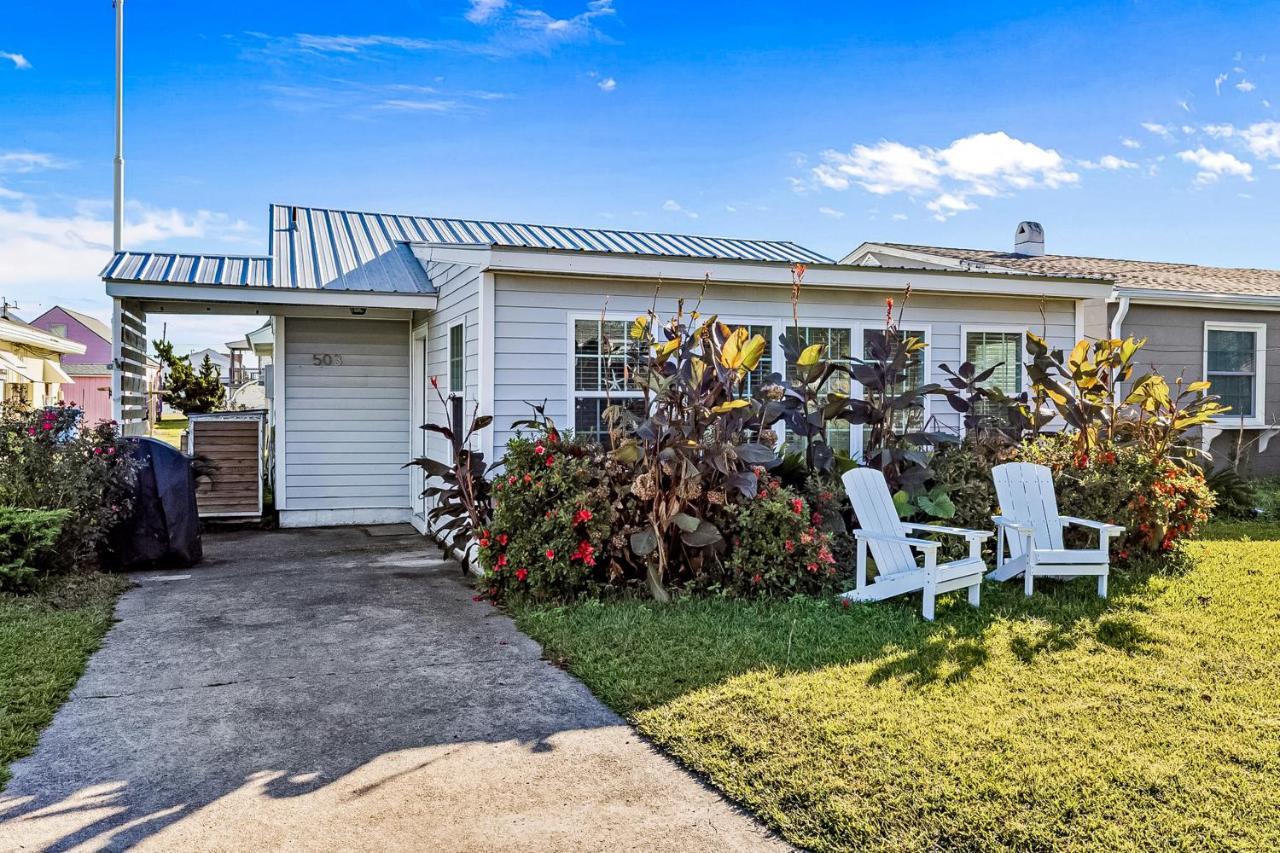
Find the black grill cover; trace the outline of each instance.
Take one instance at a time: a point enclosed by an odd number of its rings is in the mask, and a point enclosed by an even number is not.
[[[131,438],[131,455],[139,464],[133,512],[113,530],[111,541],[114,561],[120,569],[170,565],[187,566],[197,563],[203,558],[194,477],[190,458],[172,446],[154,438]]]

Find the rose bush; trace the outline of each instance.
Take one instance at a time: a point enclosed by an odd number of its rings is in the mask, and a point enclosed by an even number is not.
[[[728,507],[730,547],[722,565],[723,570],[711,585],[711,589],[738,596],[786,596],[798,594],[819,595],[835,592],[848,575],[850,564],[839,560],[836,555],[835,534],[826,529],[824,515],[804,498],[761,470],[759,474],[759,490],[755,499]],[[833,493],[829,501],[836,502]]]
[[[1176,552],[1179,541],[1196,534],[1212,513],[1214,498],[1198,466],[1179,464],[1171,458],[1157,459],[1144,445],[1096,443],[1089,453],[1081,453],[1074,437],[1066,434],[1046,435],[1023,444],[1016,451],[1017,460],[1046,465],[1053,471],[1060,513],[1125,526],[1125,533],[1112,540],[1112,556],[1123,562],[1149,562]],[[1070,539],[1091,534],[1073,528],[1068,531],[1068,547],[1078,547],[1084,543]]]
[[[563,440],[553,428],[531,437],[521,436],[508,440],[504,471],[497,476],[493,485],[494,508],[492,524],[478,533],[479,556],[484,572],[481,583],[483,593],[494,600],[516,593],[542,600],[570,600],[611,579],[610,539],[615,519],[612,491],[600,463],[600,451],[583,440]]]
[[[0,504],[34,509],[69,510],[46,570],[64,570],[92,563],[99,556],[109,530],[130,511],[136,472],[126,444],[114,421],[85,426],[81,410],[62,404],[33,410],[11,406],[0,411]]]

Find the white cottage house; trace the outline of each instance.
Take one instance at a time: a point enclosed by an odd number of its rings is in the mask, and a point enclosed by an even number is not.
[[[272,395],[276,503],[283,526],[411,522],[425,530],[421,475],[403,465],[416,454],[448,459],[447,443],[419,426],[445,417],[429,379],[496,420],[479,438],[491,459],[511,435],[510,422],[529,413],[527,401],[547,401],[549,414],[564,428],[597,432],[606,400],[638,396],[599,345],[602,332],[623,341],[625,325],[650,307],[657,287],[659,312],[670,313],[680,297],[695,301],[708,277],[704,306],[731,323],[748,325],[770,340],[770,366],[780,334],[791,325],[791,264],[807,263],[799,320],[808,339],[826,341],[835,357],[858,355],[868,333],[882,327],[886,298],[913,289],[904,325],[929,343],[922,373],[937,380],[941,363],[1021,360],[1023,333],[1030,328],[1067,347],[1082,334],[1083,302],[1109,296],[1109,282],[1085,277],[944,269],[894,269],[840,264],[793,242],[514,224],[272,205],[267,257],[119,252],[102,273],[114,306],[117,417],[130,431],[141,428],[141,373],[148,318],[160,314],[244,314],[270,318],[274,340]],[[856,456],[862,437],[853,430],[832,440]],[[953,412],[927,412],[944,426],[959,427]],[[1009,383],[1021,382],[1021,371],[1010,371]]]

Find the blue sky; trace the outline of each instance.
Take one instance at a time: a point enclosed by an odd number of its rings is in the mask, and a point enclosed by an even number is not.
[[[265,252],[267,204],[280,202],[396,212],[790,239],[837,257],[866,239],[1005,248],[1021,218],[1043,222],[1050,252],[1279,268],[1280,104],[1279,3],[1074,3],[1070,4],[666,3],[653,0],[456,0],[349,3],[127,0],[126,71],[127,247]],[[110,0],[80,0],[56,16],[46,4],[12,4],[0,35],[0,293],[32,315],[57,302],[105,316],[109,310],[96,275],[110,251],[113,15]],[[225,341],[240,323],[177,322],[170,331],[181,346]]]

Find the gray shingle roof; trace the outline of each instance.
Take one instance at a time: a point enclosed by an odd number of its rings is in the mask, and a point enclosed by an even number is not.
[[[1059,255],[1030,256],[998,251],[890,243],[879,243],[878,245],[950,258],[969,263],[994,266],[1030,273],[1048,275],[1101,277],[1112,281],[1118,288],[1252,296],[1280,296],[1280,270],[1248,268],[1214,267],[1189,264]]]

